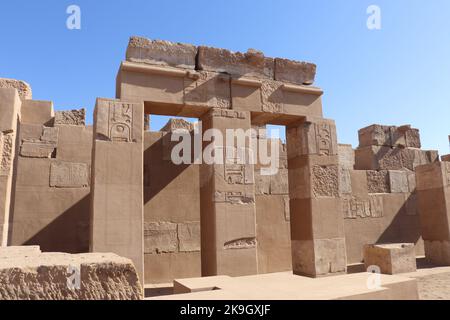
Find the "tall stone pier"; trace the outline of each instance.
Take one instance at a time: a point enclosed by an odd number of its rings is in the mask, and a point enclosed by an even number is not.
[[[431,262],[438,265],[450,265],[450,162],[443,161],[421,166],[416,168],[416,178],[418,197],[418,208],[420,216],[422,237],[424,238],[426,258]]]
[[[8,246],[8,239],[11,199],[13,191],[13,178],[16,150],[17,130],[20,117],[20,111],[22,103],[21,98],[31,98],[31,90],[28,85],[21,81],[5,79],[0,79],[0,246]]]
[[[143,131],[144,121],[143,104],[117,100],[97,99],[94,116],[94,135],[92,163],[92,184],[91,235],[90,248],[92,252],[112,252],[131,259],[134,263],[140,279],[143,283]]]
[[[300,124],[288,127],[287,134],[288,163],[289,173],[289,186],[291,225],[292,259],[294,273],[300,275],[319,276],[346,271],[346,252],[344,228],[341,201],[339,197],[339,171],[338,148],[334,121],[322,119],[308,119]]]

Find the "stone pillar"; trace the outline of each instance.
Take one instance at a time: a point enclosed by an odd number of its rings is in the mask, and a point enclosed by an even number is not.
[[[17,133],[17,126],[19,119],[21,105],[21,101],[17,90],[12,88],[0,88],[0,246],[7,246],[8,242],[9,220],[10,208],[12,192],[13,176],[13,170],[15,158],[16,141]]]
[[[416,179],[418,202],[418,208],[420,217],[422,237],[425,243],[425,250],[426,258],[431,262],[438,265],[450,265],[450,162],[439,162],[416,167]]]
[[[203,276],[222,275],[237,276],[257,274],[256,221],[255,193],[254,178],[254,166],[247,161],[243,164],[237,164],[233,156],[226,156],[226,151],[220,137],[215,137],[215,155],[224,154],[225,161],[221,164],[210,165],[205,163],[205,158],[201,167],[201,228],[202,272]],[[246,131],[251,128],[250,112],[241,112],[225,109],[213,109],[202,117],[203,134],[205,139],[205,134],[208,129],[215,129],[226,138],[226,129],[242,129]],[[250,145],[248,135],[252,135],[248,130],[244,153],[248,154],[248,149]],[[208,147],[208,142],[203,146],[204,154],[210,154]]]
[[[92,195],[91,222],[91,252],[112,252],[131,259],[135,265],[142,284],[144,279],[143,270],[143,140],[144,112],[142,103],[130,103],[118,100],[97,99],[94,115],[94,137],[92,163],[92,174],[91,191]]]
[[[346,250],[342,210],[339,195],[339,171],[338,148],[335,125],[334,121],[322,119],[315,119],[287,128],[287,141],[290,203],[293,270],[295,274],[316,277],[336,273],[346,272]]]

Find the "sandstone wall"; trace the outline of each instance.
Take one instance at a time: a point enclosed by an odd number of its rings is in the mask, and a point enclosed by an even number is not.
[[[9,239],[9,245],[40,245],[42,250],[48,252],[59,252],[76,253],[89,252],[89,229],[90,173],[92,142],[92,127],[85,127],[85,114],[84,110],[67,111],[54,113],[52,103],[47,101],[25,100],[22,105],[18,144],[16,158],[17,163],[12,200],[14,205],[11,214],[11,221]]]

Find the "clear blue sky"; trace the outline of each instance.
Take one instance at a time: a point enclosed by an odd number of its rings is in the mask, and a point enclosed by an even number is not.
[[[115,77],[120,62],[124,57],[129,35],[140,35],[152,38],[229,48],[235,51],[245,51],[249,48],[261,49],[268,56],[311,61],[318,65],[317,85],[324,89],[324,115],[337,121],[339,142],[357,145],[357,130],[372,123],[391,124],[411,124],[421,130],[423,146],[430,149],[439,149],[442,154],[449,153],[448,136],[450,127],[450,0],[323,0],[271,1],[217,0],[187,1],[113,0],[27,1],[3,1],[0,5],[0,77],[21,78],[32,85],[34,98],[54,101],[56,109],[86,107],[91,115],[96,97],[115,97]],[[66,8],[71,4],[80,5],[82,14],[82,30],[71,30],[66,29]],[[366,26],[366,9],[371,3],[381,7],[382,30],[370,31]],[[160,127],[161,120],[154,120],[151,129]]]

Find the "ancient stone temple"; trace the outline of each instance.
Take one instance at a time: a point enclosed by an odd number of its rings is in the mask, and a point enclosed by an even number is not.
[[[242,277],[293,271],[298,279],[342,275],[377,264],[384,274],[415,272],[416,258],[425,255],[434,263],[450,266],[450,213],[449,202],[450,164],[440,162],[437,151],[422,150],[419,130],[408,125],[396,126],[372,125],[359,131],[359,145],[355,151],[351,145],[338,144],[335,122],[324,117],[322,106],[322,89],[313,86],[317,66],[311,63],[268,57],[253,49],[246,53],[132,37],[117,76],[116,98],[97,98],[93,126],[86,125],[85,110],[54,111],[52,102],[32,100],[31,87],[23,81],[0,79],[0,233],[3,246],[39,246],[43,252],[62,252],[68,254],[113,253],[131,261],[141,285],[149,286],[181,279],[214,276]],[[238,163],[236,156],[240,151],[250,160],[254,145],[265,146],[277,160],[274,168],[260,160]],[[190,163],[175,163],[172,155],[183,132],[191,138],[193,154],[182,154]],[[150,131],[151,115],[177,116],[159,131]],[[267,125],[285,126],[286,142],[268,137],[264,130]],[[242,138],[243,148],[231,147],[216,137],[225,137],[230,129],[244,133],[233,137],[233,141]],[[204,162],[201,154],[211,146],[211,155],[221,157],[223,161],[214,164]],[[185,283],[177,282],[174,289],[180,293],[197,291]],[[199,123],[190,123],[178,117],[197,118]],[[214,138],[205,139],[215,129]]]

